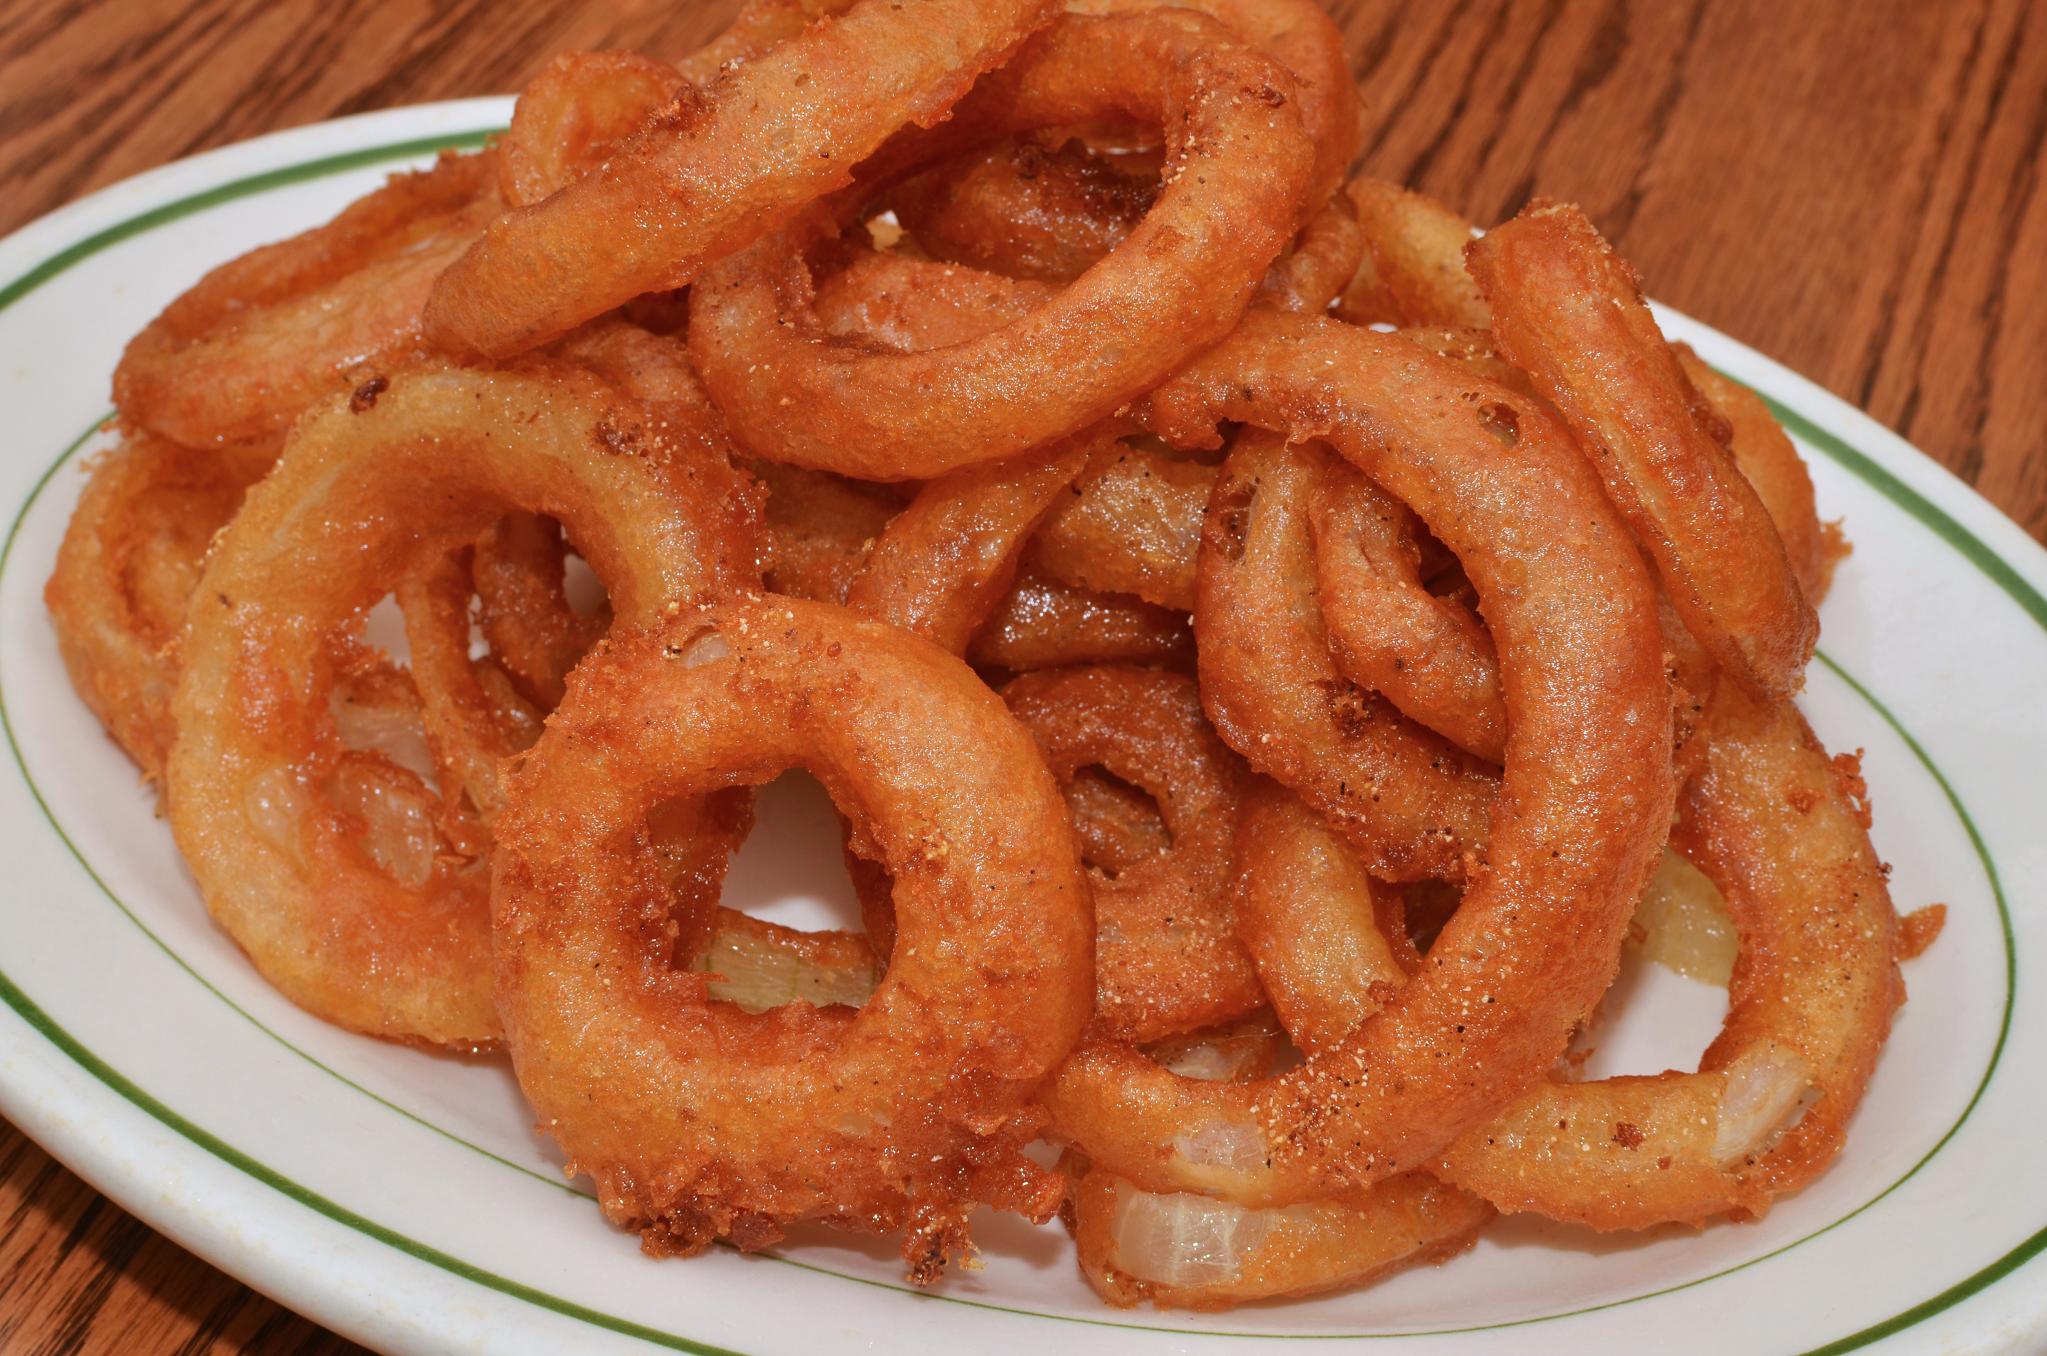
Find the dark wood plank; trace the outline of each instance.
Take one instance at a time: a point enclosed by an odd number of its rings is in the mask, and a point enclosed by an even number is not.
[[[1366,168],[1441,196],[1483,223],[1501,219],[1538,194],[1580,201],[1637,265],[1654,294],[1747,342],[1861,405],[1957,471],[2037,535],[2047,534],[2047,307],[2047,199],[2040,165],[2047,128],[2047,11],[2031,0],[1825,0],[1333,0],[1371,106]],[[0,0],[0,232],[93,189],[180,156],[278,128],[405,103],[514,89],[558,49],[619,45],[675,56],[718,28],[733,1],[397,0]],[[332,1352],[350,1349],[155,1236],[0,1125],[0,1352]]]

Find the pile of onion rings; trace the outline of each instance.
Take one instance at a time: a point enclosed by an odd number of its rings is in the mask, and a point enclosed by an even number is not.
[[[1082,1276],[1108,1303],[1214,1309],[1347,1287],[1459,1253],[1502,1211],[1606,1231],[1757,1217],[1835,1159],[1904,995],[1898,963],[1930,942],[1943,914],[1894,915],[1856,759],[1828,756],[1794,706],[1842,540],[1765,403],[1662,335],[1627,265],[1576,207],[1540,201],[1483,237],[1444,203],[1349,172],[1363,123],[1338,29],[1311,0],[748,0],[731,29],[694,54],[565,53],[530,83],[497,144],[396,178],[327,224],[216,268],[132,340],[113,379],[121,439],[93,467],[45,591],[62,655],[82,700],[154,787],[211,915],[285,996],[357,1033],[507,1056],[541,1126],[651,1254],[767,1248],[806,1220],[894,1235],[919,1285],[972,1253],[969,1216],[984,1206],[1071,1228]],[[753,788],[794,767],[816,776],[838,807],[863,929],[804,933],[722,905],[727,864],[753,827]],[[1692,1071],[1583,1081],[1572,1057],[1633,941],[1728,986],[1728,1021]],[[365,619],[388,596],[403,617],[403,651],[372,645]]]

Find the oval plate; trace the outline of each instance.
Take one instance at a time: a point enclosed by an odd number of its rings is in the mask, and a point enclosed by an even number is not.
[[[438,146],[475,146],[509,117],[508,99],[398,109],[270,136],[144,174],[51,215],[0,244],[0,390],[8,432],[0,495],[9,523],[0,569],[0,708],[9,750],[0,769],[0,1111],[132,1213],[258,1289],[359,1341],[386,1350],[809,1352],[890,1343],[981,1352],[1229,1350],[1279,1338],[1354,1341],[1400,1356],[1454,1352],[2039,1351],[2047,1340],[2047,1171],[2042,1171],[2047,1009],[2021,987],[2047,967],[2042,769],[2047,763],[2047,553],[1947,472],[1841,401],[1707,328],[1665,312],[1667,330],[1770,399],[1811,462],[1824,515],[1844,517],[1855,548],[1824,607],[1824,641],[1803,705],[1831,748],[1862,749],[1899,907],[1946,901],[1947,931],[1906,973],[1911,994],[1844,1154],[1830,1174],[1758,1223],[1610,1238],[1530,1220],[1499,1220],[1470,1255],[1353,1293],[1209,1316],[1105,1309],[1079,1280],[1064,1232],[991,1219],[979,1231],[988,1263],[927,1296],[906,1291],[887,1243],[806,1233],[775,1255],[653,1262],[603,1219],[535,1132],[504,1064],[403,1050],[326,1027],[273,993],[208,919],[135,773],[70,692],[39,595],[107,411],[107,380],[124,340],[212,264],[311,225]],[[837,838],[816,793],[778,783],[729,891],[799,916],[836,892]],[[1648,1069],[1694,1060],[1725,999],[1657,971],[1635,987],[1661,991],[1678,1043],[1603,1032],[1602,1065]]]

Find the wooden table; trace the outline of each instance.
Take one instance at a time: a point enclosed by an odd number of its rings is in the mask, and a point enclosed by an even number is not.
[[[2042,141],[2047,132],[2047,15],[2032,0],[1833,0],[1832,4],[1773,0],[1334,0],[1372,110],[1366,167],[1444,198],[1480,222],[1498,221],[1537,193],[1579,201],[1640,269],[1652,292],[1841,393],[1954,469],[2038,536],[2047,526],[2047,194],[2042,191]],[[98,7],[67,0],[0,1],[0,232],[135,171],[261,132],[373,108],[515,88],[557,49],[613,46],[677,55],[720,26],[729,1],[442,0],[134,0]],[[155,1236],[0,1123],[0,1352],[332,1352],[352,1349]]]

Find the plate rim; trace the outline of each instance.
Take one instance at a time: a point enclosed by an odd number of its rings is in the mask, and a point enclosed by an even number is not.
[[[511,100],[495,98],[414,105],[315,124],[240,142],[121,181],[30,223],[0,242],[0,260],[93,219],[121,200],[172,196],[55,248],[0,288],[0,311],[113,244],[219,204],[338,173],[479,144],[502,129]],[[2047,578],[2047,550],[1943,466],[1832,393],[1710,327],[1659,306],[1660,319],[1708,336],[1778,389],[1759,391],[1788,428],[1891,500],[1964,557],[2047,631],[2047,597],[2005,553],[2017,553],[2038,577]],[[300,1185],[163,1104],[59,1026],[0,969],[0,1000],[35,1035],[91,1078],[106,1099],[153,1118],[200,1153],[354,1233],[463,1282],[623,1336],[695,1353],[727,1350],[594,1310],[487,1271],[398,1233]],[[1947,795],[1990,878],[2005,935],[2007,990],[2003,1024],[1983,1079],[1957,1121],[1905,1175],[1847,1214],[1770,1252],[1678,1285],[1581,1309],[1462,1329],[1366,1334],[1238,1333],[1124,1323],[941,1296],[959,1303],[1016,1315],[1165,1335],[1310,1340],[1418,1338],[1532,1325],[1648,1300],[1747,1268],[1789,1250],[1869,1209],[1932,1160],[1973,1111],[2004,1053],[2015,998],[2017,957],[2010,916],[1993,859],[1964,806],[1917,741],[1852,674],[1820,655],[1904,740]],[[94,1165],[126,1189],[116,1189],[57,1149],[49,1150],[82,1176],[159,1230],[251,1284],[343,1331],[367,1331],[353,1310],[329,1317],[316,1287],[286,1266],[258,1268],[193,1241],[206,1230],[169,1198],[151,1201],[137,1164],[124,1176],[112,1162]],[[1817,1348],[1816,1353],[1848,1352],[1903,1331],[1980,1293],[2047,1248],[2046,1227],[1986,1266],[1899,1314]],[[0,1107],[39,1144],[72,1142],[12,1079],[0,1077]],[[53,477],[93,435],[90,428],[40,475],[20,504],[0,552],[3,566],[27,512]],[[16,749],[13,754],[32,798],[94,885],[128,913],[51,813]],[[223,179],[222,172],[322,141],[349,148]],[[395,141],[367,140],[385,127],[431,123],[448,129]],[[1873,442],[1916,477],[1938,471],[1922,489],[1856,443]],[[389,1108],[494,1159],[499,1157],[360,1087]],[[253,1024],[336,1078],[354,1083],[242,1011]],[[886,1289],[904,1288],[783,1258],[799,1267]],[[183,960],[130,913],[139,927],[182,966]],[[176,195],[179,181],[208,181],[211,185]],[[1817,407],[1825,426],[1799,406]],[[11,749],[13,728],[0,701]]]

